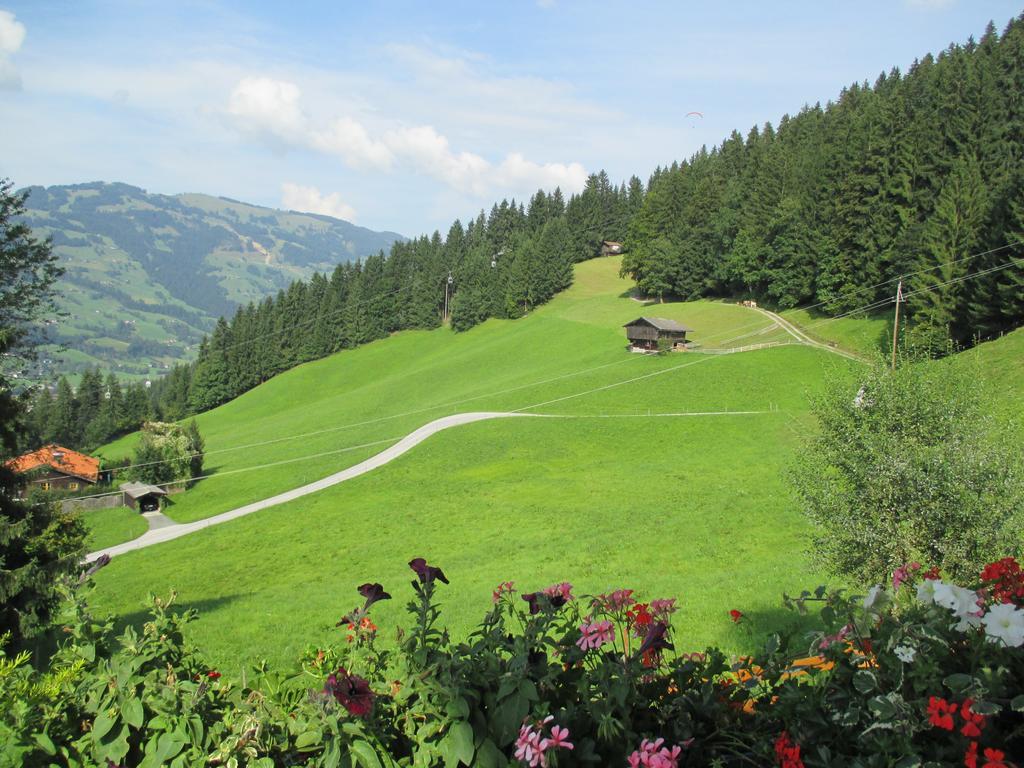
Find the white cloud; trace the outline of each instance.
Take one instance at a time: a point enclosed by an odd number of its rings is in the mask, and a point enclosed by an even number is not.
[[[294,83],[261,77],[243,79],[236,85],[229,98],[227,112],[236,127],[246,132],[291,144],[302,141],[307,131],[306,118],[300,107],[301,91]]]
[[[391,151],[385,144],[370,137],[365,127],[350,117],[344,117],[335,120],[326,130],[312,132],[309,137],[309,145],[316,150],[341,157],[348,165],[358,168],[377,168],[383,170],[390,169],[394,159]]]
[[[20,49],[26,35],[26,29],[24,25],[16,20],[15,15],[7,11],[0,11],[0,89],[20,89],[21,85],[20,73],[9,58]]]
[[[495,191],[501,193],[530,194],[538,188],[552,189],[557,185],[569,193],[582,190],[587,173],[579,163],[539,163],[529,160],[520,153],[511,153],[497,166],[477,153],[453,150],[447,137],[430,125],[402,125],[372,133],[364,123],[348,115],[335,117],[319,128],[303,111],[301,90],[295,83],[263,77],[247,77],[238,82],[230,94],[226,114],[232,124],[241,131],[287,146],[306,149],[336,157],[356,169],[388,171],[403,166],[438,180],[461,192],[483,197]],[[452,70],[460,68],[457,63],[443,64],[447,60],[435,59],[438,66]]]
[[[304,186],[290,182],[286,182],[281,185],[282,193],[282,205],[285,209],[326,215],[352,222],[356,220],[356,213],[353,207],[342,201],[338,192],[324,195],[316,187]]]

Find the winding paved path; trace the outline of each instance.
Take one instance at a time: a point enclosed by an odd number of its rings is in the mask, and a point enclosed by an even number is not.
[[[436,433],[451,427],[494,418],[525,417],[538,417],[539,414],[495,412],[471,412],[442,417],[422,426],[383,451],[364,461],[322,479],[265,499],[195,522],[169,525],[163,522],[136,539],[87,554],[86,561],[91,563],[105,553],[111,557],[182,537],[188,534],[320,491],[371,471],[395,459]],[[170,519],[160,514],[164,521]]]

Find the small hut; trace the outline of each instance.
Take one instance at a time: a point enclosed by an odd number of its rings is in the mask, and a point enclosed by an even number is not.
[[[655,317],[640,317],[624,326],[631,351],[658,351],[660,341],[669,341],[672,351],[685,351],[687,347],[686,333],[693,331],[688,327],[674,320]]]
[[[120,489],[123,493],[125,505],[142,513],[148,512],[159,511],[163,497],[167,496],[167,492],[163,489],[154,485],[136,482],[128,482],[120,485]]]
[[[619,255],[624,252],[622,243],[613,241],[603,240],[601,248],[601,256],[615,255]]]

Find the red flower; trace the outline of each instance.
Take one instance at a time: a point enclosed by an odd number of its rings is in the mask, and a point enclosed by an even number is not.
[[[1024,600],[1024,571],[1012,556],[987,564],[980,574],[981,581],[990,583],[993,596],[998,602],[1021,604]]]
[[[219,679],[221,677],[221,673],[216,670],[208,671],[206,675],[208,679],[213,680]]]
[[[985,748],[984,751],[985,762],[982,768],[1007,768],[1006,764],[1004,761],[1005,754],[1001,751],[993,748]]]
[[[973,699],[967,697],[961,705],[960,714],[965,723],[960,732],[965,736],[972,739],[980,737],[981,731],[985,724],[985,716],[975,713],[970,709],[973,703]]]
[[[335,673],[328,676],[324,690],[326,694],[332,696],[350,713],[357,716],[364,717],[372,712],[374,695],[370,689],[367,681],[360,677],[349,673],[342,666]]]
[[[938,697],[933,696],[929,698],[928,712],[930,725],[951,731],[953,730],[954,726],[952,714],[956,712],[957,708],[956,704],[947,702],[946,700]]]
[[[975,741],[971,741],[964,757],[964,765],[968,768],[977,768],[977,759],[978,743]]]
[[[800,746],[792,741],[787,731],[782,731],[777,738],[774,744],[774,748],[777,761],[782,768],[805,768],[800,755]]]
[[[938,566],[933,566],[932,568],[922,574],[923,578],[929,580],[935,580],[940,579],[940,570]]]
[[[744,615],[741,611],[735,609],[729,610],[730,619],[735,623],[739,623]]]

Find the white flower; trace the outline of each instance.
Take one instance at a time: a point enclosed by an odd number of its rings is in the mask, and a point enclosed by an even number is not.
[[[941,580],[936,580],[926,579],[917,586],[917,601],[927,604],[935,603],[936,588],[944,584]]]
[[[1018,647],[1024,644],[1024,613],[1011,604],[998,604],[989,609],[981,621],[985,627],[987,638],[990,642],[1002,641],[1007,647]]]
[[[874,585],[869,590],[867,595],[863,601],[863,606],[865,610],[872,610],[875,606],[879,606],[885,602],[887,598],[883,585]]]
[[[903,663],[910,663],[914,660],[916,653],[915,647],[910,646],[897,646],[893,649],[895,654]]]
[[[975,591],[952,584],[937,582],[933,592],[934,603],[952,611],[958,620],[955,629],[961,633],[980,626],[980,619],[982,612],[979,607],[979,596]]]

